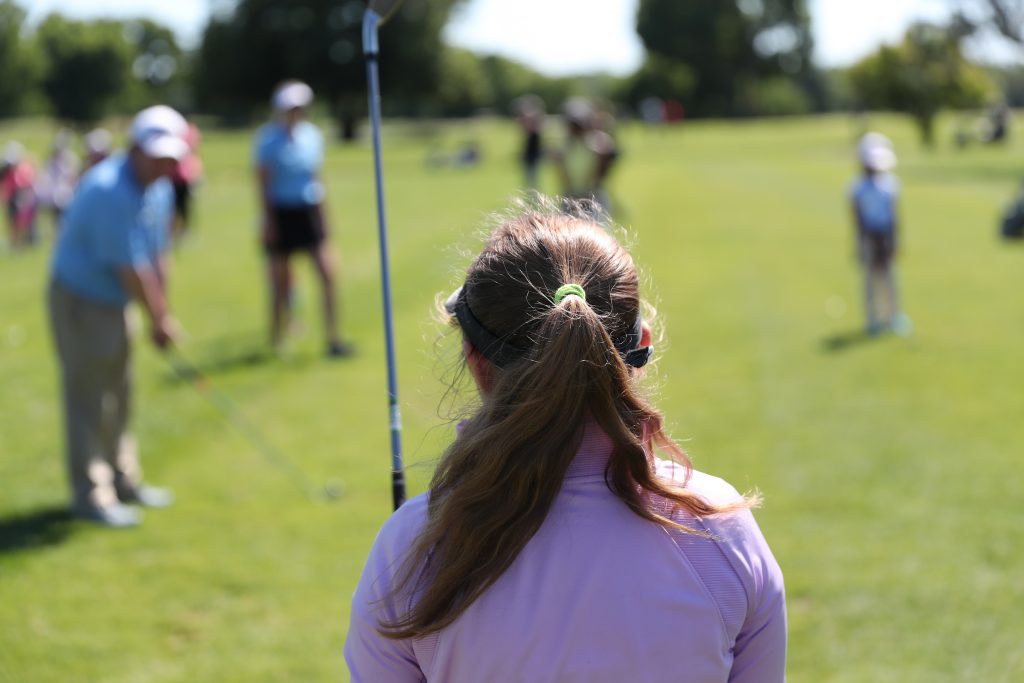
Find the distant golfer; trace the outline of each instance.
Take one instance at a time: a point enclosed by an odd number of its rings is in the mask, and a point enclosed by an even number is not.
[[[84,140],[85,158],[82,173],[84,173],[104,160],[110,155],[112,146],[112,137],[109,131],[103,128],[95,128],[85,135]]]
[[[864,274],[864,294],[866,317],[866,330],[869,335],[877,335],[887,330],[903,335],[910,334],[911,322],[901,311],[893,262],[897,254],[899,233],[898,199],[900,188],[898,179],[890,172],[896,163],[896,156],[887,137],[878,133],[870,132],[861,137],[857,151],[863,174],[852,186],[850,193],[856,231],[857,255]]]
[[[20,143],[12,141],[6,144],[0,162],[0,197],[8,226],[10,248],[15,249],[34,243],[36,238],[36,222],[38,203],[34,187],[36,170]]]
[[[74,136],[69,129],[62,129],[56,134],[51,152],[35,182],[36,193],[40,208],[49,211],[53,217],[54,234],[58,231],[62,217],[73,196],[79,175],[80,162],[72,147]]]
[[[198,150],[201,137],[198,126],[193,121],[188,121],[185,139],[189,147],[189,151],[178,163],[171,177],[175,196],[175,216],[172,229],[172,237],[175,242],[179,242],[188,234],[191,224],[192,210],[192,200],[196,187],[202,182],[203,166]]]
[[[544,149],[542,135],[545,117],[544,101],[535,95],[524,95],[517,99],[514,104],[523,136],[523,145],[520,159],[523,167],[524,175],[524,188],[535,191],[538,187],[538,175],[539,167],[544,155]]]
[[[129,301],[136,300],[148,316],[151,340],[162,351],[172,344],[176,327],[167,302],[167,265],[165,256],[173,210],[173,192],[168,177],[188,146],[183,139],[185,120],[173,109],[160,105],[138,112],[131,126],[131,145],[126,154],[116,154],[92,168],[82,181],[66,212],[55,251],[48,295],[50,318],[62,379],[67,462],[74,514],[113,527],[133,526],[141,522],[141,513],[129,503],[161,508],[172,503],[169,490],[144,485],[134,440],[129,431],[132,385],[130,366],[131,340],[126,314]]]
[[[303,117],[313,98],[313,93],[309,86],[299,81],[286,81],[274,91],[272,102],[275,118],[260,129],[257,136],[255,154],[259,193],[262,209],[262,242],[269,258],[271,286],[271,314],[270,341],[275,350],[281,347],[287,327],[292,281],[290,258],[295,252],[304,252],[311,257],[321,282],[327,354],[333,358],[352,354],[352,347],[340,339],[333,270],[327,241],[328,233],[327,213],[324,203],[325,193],[321,175],[324,151],[323,138],[318,128]]]
[[[603,183],[618,155],[614,138],[606,131],[597,126],[597,114],[589,101],[581,98],[572,98],[564,104],[563,110],[566,127],[566,140],[561,149],[553,151],[552,155],[562,186],[561,195],[571,199],[596,201],[606,213],[611,211],[610,199]]]
[[[461,333],[464,362],[480,394],[480,403],[440,460],[427,493],[410,499],[385,523],[376,540],[354,596],[345,653],[353,681],[479,683],[584,681],[591,683],[686,681],[690,683],[781,683],[784,679],[787,635],[783,577],[749,509],[755,503],[721,479],[694,470],[637,383],[652,352],[652,330],[641,314],[639,279],[632,258],[594,218],[594,207],[574,207],[571,214],[545,206],[515,214],[495,230],[445,308]]]

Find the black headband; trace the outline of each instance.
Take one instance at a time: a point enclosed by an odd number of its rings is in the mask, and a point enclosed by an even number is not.
[[[445,303],[446,312],[455,315],[463,332],[473,346],[483,354],[490,362],[499,367],[503,367],[523,357],[527,350],[495,335],[478,320],[469,307],[465,285],[454,292]],[[640,368],[647,364],[653,352],[651,346],[641,347],[642,331],[642,317],[638,314],[632,329],[620,339],[613,339],[613,344],[625,363],[633,368]]]

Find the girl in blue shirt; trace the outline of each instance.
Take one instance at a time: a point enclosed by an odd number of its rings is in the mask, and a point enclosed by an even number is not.
[[[269,258],[272,298],[270,339],[276,349],[282,344],[292,284],[290,257],[294,252],[307,252],[312,259],[322,286],[327,354],[333,357],[348,356],[352,350],[339,336],[332,261],[327,244],[327,221],[323,203],[324,190],[320,175],[323,159],[323,139],[319,129],[305,118],[305,113],[313,98],[313,92],[308,85],[299,81],[287,81],[276,89],[272,99],[275,118],[260,129],[256,140],[255,155],[262,212],[262,242]]]

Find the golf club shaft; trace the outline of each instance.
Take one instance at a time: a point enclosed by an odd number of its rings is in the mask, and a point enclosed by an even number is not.
[[[388,399],[391,451],[392,487],[393,507],[397,510],[405,500],[404,472],[401,447],[401,416],[398,400],[397,369],[395,357],[386,216],[384,197],[381,140],[381,120],[376,29],[378,18],[368,9],[364,22],[364,48],[366,52],[368,84],[375,172],[381,271],[387,367]]]
[[[171,349],[165,354],[177,376],[191,385],[211,403],[221,414],[273,466],[286,473],[291,481],[307,495],[315,497],[317,491],[303,472],[288,458],[265,438],[254,425],[239,412],[229,397],[212,386],[207,377],[193,364],[189,362],[176,349]]]

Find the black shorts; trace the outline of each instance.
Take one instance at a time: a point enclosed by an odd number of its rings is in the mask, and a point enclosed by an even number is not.
[[[895,249],[895,237],[892,232],[881,233],[866,231],[862,235],[865,265],[872,267],[887,267],[892,260]]]
[[[187,225],[189,217],[191,193],[191,185],[183,181],[175,181],[173,184],[175,199],[175,212],[181,219],[183,224]]]
[[[297,251],[308,251],[317,247],[323,242],[325,235],[321,219],[320,207],[316,205],[298,207],[273,207],[272,211],[276,225],[276,238],[274,243],[267,246],[267,251],[272,255],[288,255]]]

